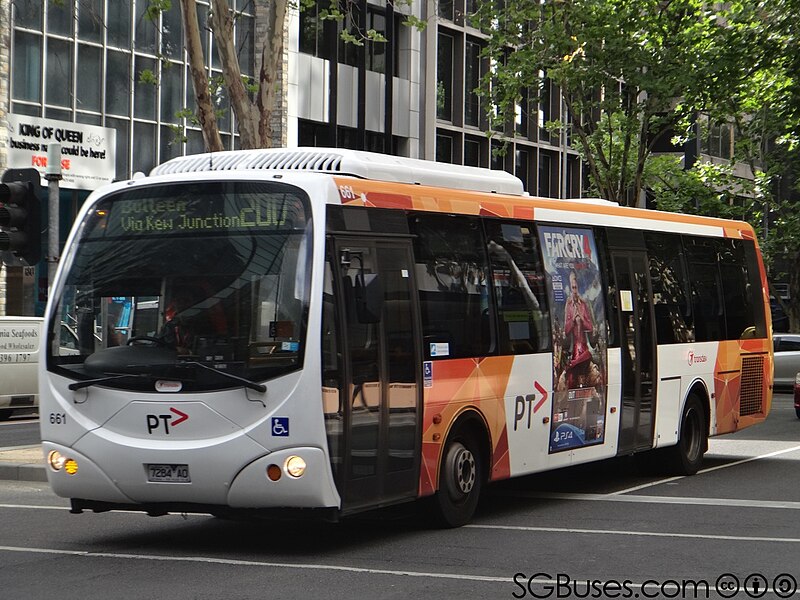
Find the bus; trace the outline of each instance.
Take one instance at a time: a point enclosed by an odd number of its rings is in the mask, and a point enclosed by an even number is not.
[[[175,158],[143,176],[95,190],[85,203],[68,238],[46,310],[44,359],[40,361],[41,431],[49,482],[56,494],[71,499],[72,511],[138,510],[153,515],[180,512],[262,516],[318,516],[333,520],[362,511],[422,499],[442,526],[461,526],[472,518],[482,489],[493,481],[647,451],[659,465],[686,476],[698,472],[711,436],[733,432],[765,420],[773,397],[771,326],[765,270],[752,227],[741,222],[623,207],[603,200],[560,200],[527,196],[520,180],[504,172],[340,149],[301,148],[222,152]],[[66,349],[57,332],[68,322],[76,338]]]

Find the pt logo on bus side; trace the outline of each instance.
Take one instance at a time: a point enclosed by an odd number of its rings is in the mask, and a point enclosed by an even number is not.
[[[146,418],[148,434],[152,435],[154,431],[159,431],[163,428],[165,434],[170,435],[170,426],[174,427],[188,420],[189,415],[175,408],[170,407],[171,414],[163,414],[159,415],[153,414],[147,414]]]
[[[540,409],[545,402],[548,396],[547,392],[538,381],[534,381],[534,386],[540,395],[537,403],[537,396],[535,393],[524,396],[517,396],[515,400],[515,412],[514,431],[517,430],[519,422],[523,420],[527,416],[527,428],[530,429],[533,415]]]

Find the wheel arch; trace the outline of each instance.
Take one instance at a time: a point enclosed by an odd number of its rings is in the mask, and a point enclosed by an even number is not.
[[[481,457],[482,472],[481,476],[484,483],[488,482],[492,467],[492,448],[493,448],[489,426],[483,414],[477,409],[473,407],[468,407],[463,410],[453,419],[440,447],[438,465],[441,465],[442,457],[446,449],[451,436],[462,431],[473,437],[478,444]],[[440,489],[442,470],[437,467],[436,490]]]

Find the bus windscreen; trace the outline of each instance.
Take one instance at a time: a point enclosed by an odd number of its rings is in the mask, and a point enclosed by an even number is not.
[[[222,181],[145,187],[111,196],[95,206],[85,219],[66,280],[60,290],[57,315],[62,329],[71,332],[67,344],[61,335],[51,340],[48,350],[48,368],[76,379],[101,379],[130,372],[138,377],[121,377],[103,383],[127,389],[152,389],[156,379],[181,381],[185,389],[202,390],[236,387],[236,380],[212,371],[222,371],[250,381],[263,381],[302,367],[310,275],[311,230],[307,196],[296,188],[279,183]]]

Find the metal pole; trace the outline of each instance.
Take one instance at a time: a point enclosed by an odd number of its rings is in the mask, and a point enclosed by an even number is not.
[[[57,143],[48,144],[45,178],[48,182],[48,249],[47,253],[48,273],[48,288],[51,288],[54,281],[60,253],[59,242],[59,181],[62,177],[61,170],[61,145]]]

